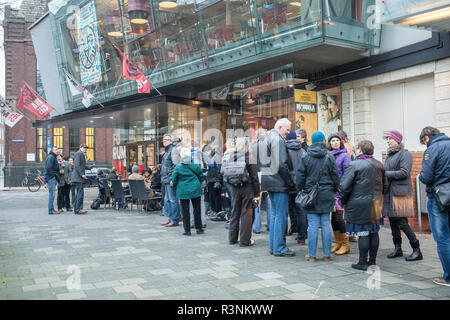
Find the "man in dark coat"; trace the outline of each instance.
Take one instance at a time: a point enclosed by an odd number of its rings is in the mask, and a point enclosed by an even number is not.
[[[74,214],[84,214],[88,211],[83,210],[84,192],[84,184],[86,183],[87,179],[85,174],[85,170],[90,168],[86,166],[87,159],[86,152],[88,148],[86,144],[81,144],[79,151],[76,152],[74,156],[74,165],[71,182],[75,185],[76,191],[74,206]]]
[[[60,214],[60,211],[54,209],[54,200],[55,196],[56,186],[59,180],[60,173],[60,169],[59,164],[56,158],[56,154],[58,151],[58,147],[54,146],[49,153],[46,159],[45,163],[44,176],[44,180],[47,184],[49,192],[48,209],[48,214]],[[64,173],[64,171],[61,172]]]
[[[419,246],[419,241],[416,237],[414,232],[409,225],[407,217],[414,217],[414,213],[411,178],[410,174],[412,166],[412,156],[410,152],[405,149],[402,143],[402,134],[394,129],[386,133],[385,137],[388,146],[387,155],[384,166],[386,176],[389,183],[389,188],[384,196],[382,215],[389,218],[395,250],[386,257],[391,258],[403,256],[401,245],[402,243],[401,230],[405,233],[414,252],[406,258],[406,261],[414,261],[423,259]]]
[[[450,183],[450,138],[436,128],[430,127],[425,127],[420,134],[420,142],[427,145],[427,149],[425,150],[422,164],[422,168],[419,178],[421,182],[425,184],[428,198],[427,206],[430,225],[433,237],[437,244],[437,252],[443,268],[444,273],[442,278],[435,278],[433,282],[440,285],[450,287],[450,212],[444,212],[440,211],[433,194],[433,187]]]
[[[294,256],[296,253],[287,248],[284,236],[287,227],[288,205],[288,193],[290,189],[294,184],[289,168],[289,160],[285,140],[284,140],[290,129],[291,123],[287,118],[281,118],[275,124],[274,129],[271,130],[266,139],[266,152],[262,160],[261,173],[261,189],[269,192],[270,199],[272,204],[271,208],[269,230],[269,252],[277,256]]]

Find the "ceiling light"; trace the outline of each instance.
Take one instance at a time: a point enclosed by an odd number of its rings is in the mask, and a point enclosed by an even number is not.
[[[298,2],[292,1],[294,2],[289,2],[289,5],[300,7],[302,5],[300,4],[302,3]]]
[[[148,22],[147,18],[148,18],[150,10],[149,4],[149,0],[128,0],[128,13],[130,17],[130,21],[133,23],[138,24],[144,24]]]
[[[406,18],[401,21],[402,24],[413,25],[439,20],[445,19],[450,17],[450,7],[449,7],[429,12],[421,14],[420,14]]]
[[[164,0],[160,2],[159,3],[159,7],[165,9],[169,9],[177,7],[177,4],[176,0]]]

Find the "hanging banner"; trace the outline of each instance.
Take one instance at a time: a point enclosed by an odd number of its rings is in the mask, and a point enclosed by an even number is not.
[[[12,128],[16,124],[20,121],[23,116],[23,115],[13,111],[12,110],[9,106],[4,98],[0,95],[0,109],[1,115],[4,119],[5,124]]]
[[[96,9],[94,0],[80,9],[79,27],[80,33],[79,31],[78,47],[79,51],[80,69],[81,82],[83,87],[97,83],[101,80],[102,76],[101,72],[100,43],[99,45],[98,29]]]
[[[123,70],[122,76],[127,79],[137,81],[138,93],[150,93],[150,89],[151,83],[145,75],[124,55],[120,49],[115,46],[114,47],[119,54],[122,60]]]
[[[21,94],[17,106],[28,110],[37,116],[41,120],[45,118],[53,109],[41,98],[30,88],[24,83],[23,84]]]

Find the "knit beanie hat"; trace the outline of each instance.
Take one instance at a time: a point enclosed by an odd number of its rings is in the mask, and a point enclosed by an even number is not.
[[[297,136],[294,130],[289,130],[291,131],[287,134],[286,138],[287,142],[289,140],[294,140],[298,137]]]
[[[390,130],[392,131],[389,131],[385,134],[384,139],[388,138],[388,137],[394,140],[399,144],[402,142],[403,137],[401,133],[399,131],[395,130]]]
[[[312,143],[323,142],[325,140],[325,136],[323,132],[319,131],[314,132],[311,136],[311,141]]]
[[[334,138],[338,138],[339,140],[343,140],[341,136],[339,134],[335,133],[331,134],[328,138],[328,143],[330,143],[330,141]]]

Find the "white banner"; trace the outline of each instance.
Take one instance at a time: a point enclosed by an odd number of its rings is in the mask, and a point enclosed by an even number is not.
[[[94,0],[90,2],[90,3],[81,8],[79,22],[79,35],[78,44],[80,63],[80,67],[81,85],[84,87],[97,83],[101,80],[102,76],[101,71],[100,47],[98,33],[98,27],[96,9]]]
[[[0,95],[0,108],[1,116],[4,118],[5,124],[12,128],[16,124],[20,121],[23,116],[23,115],[13,111],[11,109],[8,105],[5,99]]]

